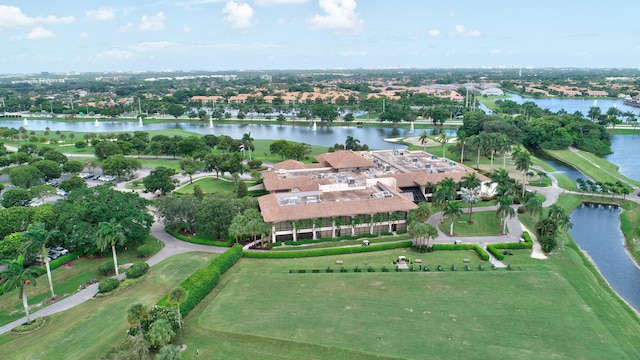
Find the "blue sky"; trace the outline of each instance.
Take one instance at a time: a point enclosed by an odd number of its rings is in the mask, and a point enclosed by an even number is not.
[[[501,67],[640,67],[640,27],[637,22],[640,2],[633,0],[590,1],[556,0],[523,1],[507,0],[470,1],[393,0],[201,0],[154,1],[19,0],[0,5],[0,73],[88,71],[201,70],[390,68]]]

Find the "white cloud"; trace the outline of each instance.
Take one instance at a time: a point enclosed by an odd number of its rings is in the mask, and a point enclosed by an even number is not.
[[[86,17],[88,20],[101,21],[107,21],[115,19],[115,12],[110,9],[102,8],[100,9],[94,10],[90,10],[86,11]]]
[[[356,0],[319,0],[319,5],[325,13],[324,15],[317,14],[307,20],[315,30],[327,30],[344,33],[357,33],[361,31],[364,24],[363,20],[359,18],[359,14],[355,12],[357,5]]]
[[[137,26],[132,23],[129,23],[120,27],[119,30],[120,33],[124,33],[136,30],[140,32],[159,31],[165,28],[165,17],[162,10],[155,15],[151,16],[143,15],[140,22]]]
[[[426,33],[431,37],[436,37],[441,35],[441,31],[438,29],[431,29]]]
[[[54,38],[57,36],[52,32],[50,31],[41,27],[37,27],[33,29],[26,35],[26,39],[33,40],[37,40]]]
[[[249,5],[245,3],[238,3],[234,1],[229,1],[226,5],[223,10],[223,14],[226,14],[224,21],[230,24],[232,28],[236,29],[245,30],[253,26],[253,18],[254,12],[253,8]]]
[[[22,27],[35,26],[41,24],[67,24],[75,22],[75,18],[73,16],[57,17],[51,15],[47,16],[30,17],[24,14],[20,8],[14,6],[0,5],[0,28],[5,28],[9,29]]]
[[[477,37],[481,36],[481,32],[477,30],[473,30],[467,31],[464,26],[460,25],[456,25],[454,31],[450,33],[451,36],[472,37]]]
[[[79,35],[80,38],[88,38],[89,36],[90,35],[86,32],[81,32]]]
[[[154,16],[150,16],[144,15],[142,18],[141,23],[138,28],[139,31],[158,31],[164,29],[165,25],[165,17],[162,11],[160,11]]]
[[[263,6],[265,5],[278,4],[298,4],[305,3],[309,0],[255,0],[255,4]]]

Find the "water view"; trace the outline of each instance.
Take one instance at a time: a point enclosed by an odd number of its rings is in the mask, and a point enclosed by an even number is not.
[[[620,209],[606,206],[582,206],[575,209],[570,216],[573,227],[570,231],[571,236],[580,247],[588,254],[611,287],[635,309],[640,312],[640,270],[627,251],[624,245],[624,237],[620,227]]]
[[[609,108],[614,107],[618,108],[622,112],[630,111],[635,114],[640,114],[640,108],[625,105],[622,99],[586,99],[577,97],[573,98],[526,98],[516,94],[510,93],[506,93],[508,99],[514,101],[519,104],[529,101],[533,102],[542,109],[548,109],[553,112],[557,112],[562,109],[571,114],[579,111],[586,117],[590,107],[595,106],[600,108],[602,113],[606,113]]]

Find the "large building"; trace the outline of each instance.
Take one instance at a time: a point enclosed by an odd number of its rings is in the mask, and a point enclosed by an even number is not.
[[[259,198],[260,207],[264,221],[272,225],[271,240],[275,241],[319,238],[407,230],[406,218],[409,211],[417,208],[416,202],[426,201],[435,185],[447,177],[459,182],[471,169],[461,164],[420,151],[399,150],[363,151],[365,152],[340,151],[316,156],[318,163],[306,164],[291,159],[274,165],[274,169],[265,173],[263,177],[265,189],[270,193]],[[487,181],[486,177],[478,175],[481,181]]]

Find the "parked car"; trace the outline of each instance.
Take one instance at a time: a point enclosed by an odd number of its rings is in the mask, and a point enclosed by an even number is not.
[[[62,189],[58,189],[56,192],[56,195],[61,196],[67,196],[68,194],[68,192]]]
[[[51,180],[49,181],[48,181],[44,184],[49,185],[55,187],[57,187],[59,184],[60,183],[56,180]]]

